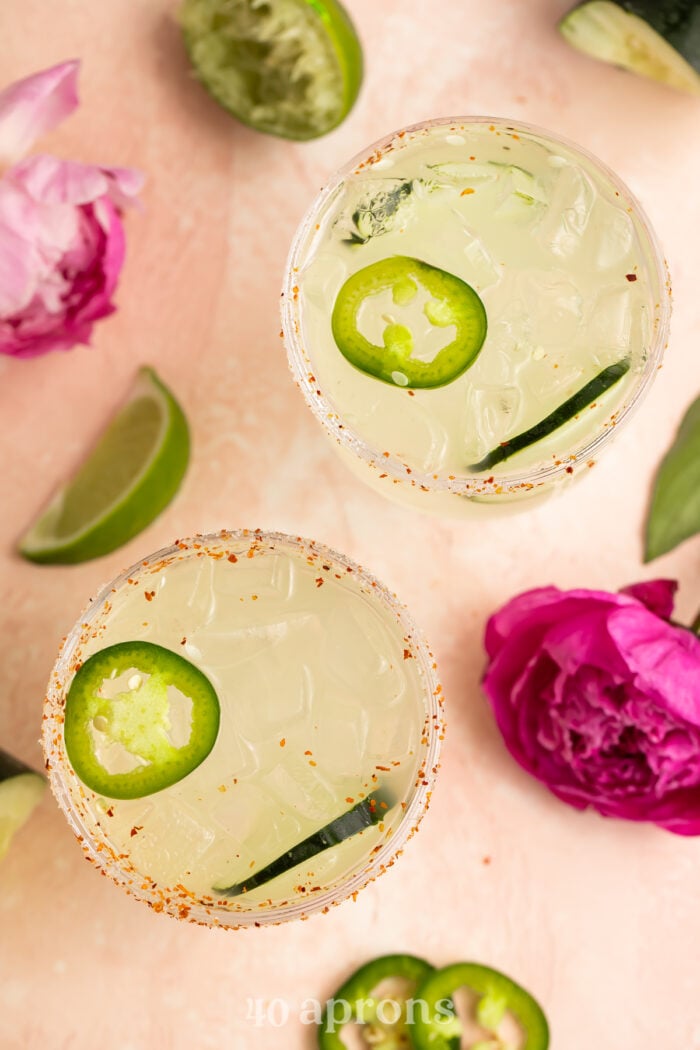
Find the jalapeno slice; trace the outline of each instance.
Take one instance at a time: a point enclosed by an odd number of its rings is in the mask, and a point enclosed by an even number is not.
[[[499,971],[474,963],[466,962],[450,965],[427,976],[416,991],[416,997],[422,1008],[416,1012],[411,1034],[415,1050],[453,1050],[460,1045],[463,1026],[454,1008],[453,995],[458,989],[467,988],[474,995],[473,1020],[475,1029],[480,1032],[471,1043],[472,1050],[497,1050],[510,1045],[511,1035],[502,1036],[504,1022],[517,1025],[519,1029],[519,1050],[546,1050],[549,1046],[549,1030],[547,1021],[541,1007],[527,991]]]
[[[456,276],[412,257],[396,255],[372,264],[354,273],[342,286],[335,301],[331,321],[333,337],[341,353],[356,368],[384,382],[404,388],[433,388],[443,386],[456,379],[474,363],[483,345],[487,330],[486,313],[481,299],[471,286]],[[391,313],[384,312],[379,317],[385,324],[382,335],[383,345],[374,344],[360,330],[368,304],[384,292],[391,292],[393,305]],[[423,299],[422,312],[429,324],[419,340],[412,329],[400,321],[400,314],[412,304],[419,304]],[[423,359],[428,351],[428,336],[434,329],[454,329],[454,337],[435,352],[430,360]]]
[[[380,1050],[393,1050],[411,1046],[408,1033],[412,1019],[406,1008],[407,1001],[413,998],[417,989],[435,969],[422,958],[406,954],[393,954],[377,958],[359,968],[335,993],[326,1004],[319,1026],[318,1041],[320,1050],[347,1050],[347,1046],[341,1037],[342,1026],[349,1023],[362,1024],[368,1043]],[[386,995],[382,994],[381,986],[386,987]]]
[[[66,698],[64,736],[67,755],[78,777],[93,791],[112,799],[135,799],[160,791],[187,776],[207,757],[214,745],[219,729],[220,709],[217,694],[206,676],[185,658],[164,647],[144,641],[129,641],[110,646],[90,656],[75,674]]]

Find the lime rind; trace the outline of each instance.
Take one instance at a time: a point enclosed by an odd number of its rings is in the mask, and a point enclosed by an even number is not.
[[[4,752],[0,752],[0,860],[4,857],[15,834],[27,821],[43,796],[46,786],[44,777],[7,756]]]
[[[140,371],[127,403],[111,422],[75,475],[58,491],[42,514],[20,541],[19,551],[27,560],[49,564],[78,563],[102,556],[120,547],[150,524],[170,502],[180,486],[189,461],[190,441],[187,421],[177,401],[151,368],[144,367]]]
[[[258,130],[290,139],[305,140],[323,135],[342,122],[357,98],[363,75],[362,49],[351,20],[336,0],[209,0],[185,0],[178,13],[184,41],[196,75],[205,88],[229,113]]]

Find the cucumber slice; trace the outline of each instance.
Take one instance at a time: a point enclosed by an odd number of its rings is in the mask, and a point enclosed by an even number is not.
[[[691,94],[700,95],[700,4],[695,0],[585,0],[560,20],[559,30],[570,44],[584,53]]]
[[[395,802],[384,793],[376,790],[355,806],[320,829],[258,871],[252,874],[243,882],[230,885],[226,887],[214,887],[212,892],[229,897],[237,896],[256,888],[298,866],[319,853],[335,846],[383,820],[388,811]]]
[[[41,798],[46,786],[45,778],[5,752],[0,749],[0,860],[6,853],[14,834],[28,819]]]
[[[504,442],[491,451],[478,463],[470,465],[468,469],[474,472],[481,472],[489,469],[550,434],[577,416],[582,410],[595,401],[614,385],[629,371],[630,362],[629,358],[624,358],[603,370],[549,415],[529,429]]]
[[[184,0],[179,15],[185,45],[199,81],[230,114],[259,131],[291,139],[306,140],[325,134],[340,124],[353,106],[361,86],[363,70],[362,50],[354,26],[338,0]]]

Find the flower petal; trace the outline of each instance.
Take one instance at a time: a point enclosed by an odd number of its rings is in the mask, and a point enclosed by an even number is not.
[[[38,138],[52,129],[73,112],[78,105],[77,84],[79,60],[70,60],[13,83],[0,93],[0,162],[12,163],[27,152]]]
[[[665,620],[669,620],[672,616],[674,605],[674,597],[678,587],[677,581],[669,579],[658,579],[641,582],[621,589],[619,593],[630,596],[645,605],[652,613]]]
[[[131,197],[139,190],[143,182],[141,173],[133,169],[120,168],[110,169],[62,159],[47,154],[39,154],[31,157],[14,166],[7,174],[8,179],[20,185],[35,201],[49,205],[83,205],[93,202],[107,195],[119,206],[130,202]]]

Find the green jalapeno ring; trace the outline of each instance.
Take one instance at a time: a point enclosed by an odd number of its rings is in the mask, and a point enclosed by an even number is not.
[[[144,641],[128,641],[110,646],[91,655],[76,672],[66,697],[64,739],[67,755],[79,779],[96,793],[114,799],[134,799],[155,793],[181,780],[203,762],[213,748],[219,730],[220,706],[216,692],[206,676],[188,660],[167,648]],[[169,687],[173,687],[191,703],[189,739],[180,747],[170,740]],[[127,772],[110,772],[98,758],[94,729],[137,761],[136,766]],[[101,694],[105,683],[133,669],[138,680],[111,699]]]
[[[404,388],[437,388],[451,383],[474,363],[486,339],[487,319],[483,303],[474,289],[459,277],[412,257],[397,255],[372,264],[351,275],[342,286],[335,301],[331,319],[333,337],[341,353],[354,367],[384,382]],[[384,332],[384,346],[377,346],[361,334],[357,322],[360,307],[370,297],[391,289],[396,306],[406,305],[415,295],[420,287],[431,296],[423,310],[430,323],[438,327],[455,326],[455,338],[437,352],[433,360],[428,362],[412,357],[413,337],[409,328],[397,323],[388,324]]]
[[[320,1050],[348,1050],[341,1037],[340,1030],[344,1024],[360,1020],[376,1003],[373,992],[384,980],[395,978],[409,982],[412,987],[411,994],[434,972],[434,967],[422,958],[407,954],[391,954],[376,958],[359,968],[334,994],[326,1004],[319,1026],[318,1043]],[[343,1004],[342,1018],[336,1017],[334,1007],[336,1003]],[[347,1016],[346,1007],[350,1007],[350,1016]]]
[[[454,1013],[451,997],[457,989],[465,986],[478,995],[477,1018],[484,1028],[496,1029],[507,1011],[512,1013],[522,1030],[525,1040],[521,1050],[549,1050],[549,1027],[541,1007],[528,992],[505,975],[486,966],[468,962],[454,964],[429,974],[416,991],[416,999],[425,1005],[426,1009],[417,1011],[411,1029],[411,1037],[415,1050],[452,1050],[459,1045],[460,1024]]]

